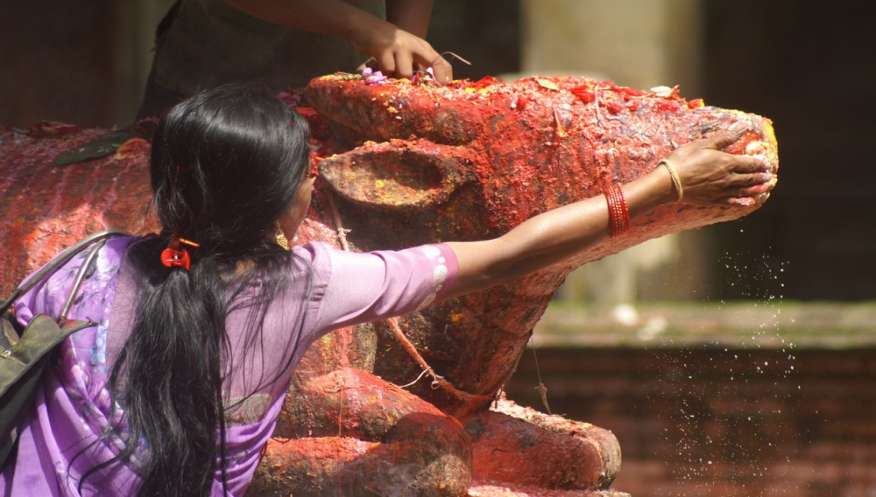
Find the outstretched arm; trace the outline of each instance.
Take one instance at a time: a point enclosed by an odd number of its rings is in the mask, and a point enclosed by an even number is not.
[[[336,328],[410,312],[435,300],[458,296],[502,283],[561,261],[608,236],[609,219],[605,199],[598,197],[577,202],[533,217],[499,238],[475,242],[454,242],[416,247],[398,251],[383,251],[363,253],[344,252],[312,244],[315,273],[329,276],[315,287],[322,296],[314,337]],[[679,149],[670,156],[684,185],[685,200],[698,203],[726,203],[731,199],[750,197],[766,192],[773,187],[767,164],[754,157],[731,155],[717,150],[738,137],[726,135],[712,140],[693,143]],[[662,167],[645,176],[623,186],[623,193],[632,216],[673,200],[676,196],[669,173]]]
[[[293,28],[342,38],[348,41],[366,55],[374,58],[382,71],[404,77],[410,77],[417,67],[432,67],[438,81],[444,83],[452,80],[452,68],[425,40],[402,28],[409,27],[425,35],[431,10],[431,1],[422,0],[394,1],[387,5],[391,20],[395,20],[402,24],[397,25],[378,18],[341,0],[225,0],[229,5],[265,21]]]
[[[457,257],[459,267],[455,284],[444,296],[453,297],[499,284],[561,261],[608,236],[609,218],[606,202],[601,196],[573,203],[533,217],[499,238],[474,242],[453,242],[449,243]],[[750,197],[769,191],[773,184],[766,164],[757,158],[727,154],[719,150],[733,142],[739,137],[730,134],[692,143],[680,148],[670,156],[684,186],[685,198],[693,202],[709,204],[727,203],[740,197]],[[631,217],[673,200],[675,196],[671,178],[666,168],[660,167],[652,172],[623,186],[623,192]]]

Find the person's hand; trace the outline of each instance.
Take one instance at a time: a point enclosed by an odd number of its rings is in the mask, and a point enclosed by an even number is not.
[[[727,133],[689,143],[675,150],[666,160],[676,169],[683,188],[684,202],[703,204],[720,204],[753,205],[765,199],[765,195],[774,187],[773,175],[769,170],[769,166],[761,157],[729,154],[721,150],[738,140],[742,133]]]
[[[416,70],[432,67],[435,78],[438,83],[443,84],[450,82],[453,78],[452,67],[440,54],[436,52],[428,42],[387,22],[378,20],[375,24],[363,26],[350,35],[350,42],[362,52],[375,60],[378,68],[385,74],[391,74],[401,77],[411,77]]]

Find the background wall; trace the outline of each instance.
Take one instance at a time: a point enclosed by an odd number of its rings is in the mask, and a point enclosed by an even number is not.
[[[620,329],[611,320],[594,318],[586,307],[558,302],[536,328],[531,350],[523,355],[513,379],[506,385],[508,395],[517,401],[544,410],[535,388],[541,379],[547,388],[550,407],[554,412],[589,421],[613,431],[620,439],[624,464],[614,487],[642,497],[876,497],[876,326],[876,303],[838,304],[798,304],[741,302],[722,304],[642,304],[641,311],[645,320],[664,319],[664,330]]]
[[[876,163],[876,119],[872,118],[876,105],[873,23],[876,10],[871,2],[833,1],[827,9],[808,2],[743,0],[731,2],[704,2],[704,53],[703,88],[707,102],[761,113],[774,118],[783,168],[780,184],[766,208],[735,226],[721,226],[714,230],[721,252],[729,251],[736,263],[756,267],[763,254],[787,263],[785,297],[805,299],[859,299],[876,297]],[[715,295],[730,298],[746,297],[739,290],[720,286]]]
[[[90,126],[109,126],[127,123],[136,112],[151,62],[151,51],[155,27],[173,0],[95,0],[87,2],[65,2],[57,0],[33,0],[28,2],[7,2],[0,17],[0,65],[3,75],[0,79],[0,124],[25,126],[41,120],[58,120]]]
[[[873,406],[876,401],[876,349],[844,351],[817,349],[797,351],[793,363],[800,374],[786,374],[787,354],[775,349],[753,351],[731,347],[726,351],[709,347],[653,349],[634,347],[583,348],[553,347],[537,349],[542,377],[548,387],[551,407],[557,412],[610,429],[620,438],[624,465],[613,487],[640,497],[876,497],[876,429],[873,422]],[[508,395],[542,410],[534,388],[538,381],[531,354],[525,355],[507,391]],[[764,372],[758,375],[755,364],[760,364]]]

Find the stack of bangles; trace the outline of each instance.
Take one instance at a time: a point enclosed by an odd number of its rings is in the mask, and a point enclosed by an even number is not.
[[[630,221],[629,212],[623,194],[620,183],[612,183],[607,186],[603,192],[607,201],[609,217],[609,230],[612,237],[617,236],[629,229],[630,225]]]
[[[630,221],[629,212],[623,194],[620,183],[611,183],[605,188],[603,192],[607,202],[609,218],[609,229],[611,237],[617,236],[626,231],[630,228]],[[671,179],[676,195],[676,201],[681,201],[683,198],[683,186],[680,177],[672,164],[668,160],[663,160],[658,163],[657,167],[665,167],[670,175]]]

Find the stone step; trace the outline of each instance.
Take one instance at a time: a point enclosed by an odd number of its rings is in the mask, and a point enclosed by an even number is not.
[[[468,497],[631,497],[627,493],[611,490],[564,490],[548,489],[533,487],[528,487],[510,486],[506,483],[502,482],[475,482],[469,489]]]

